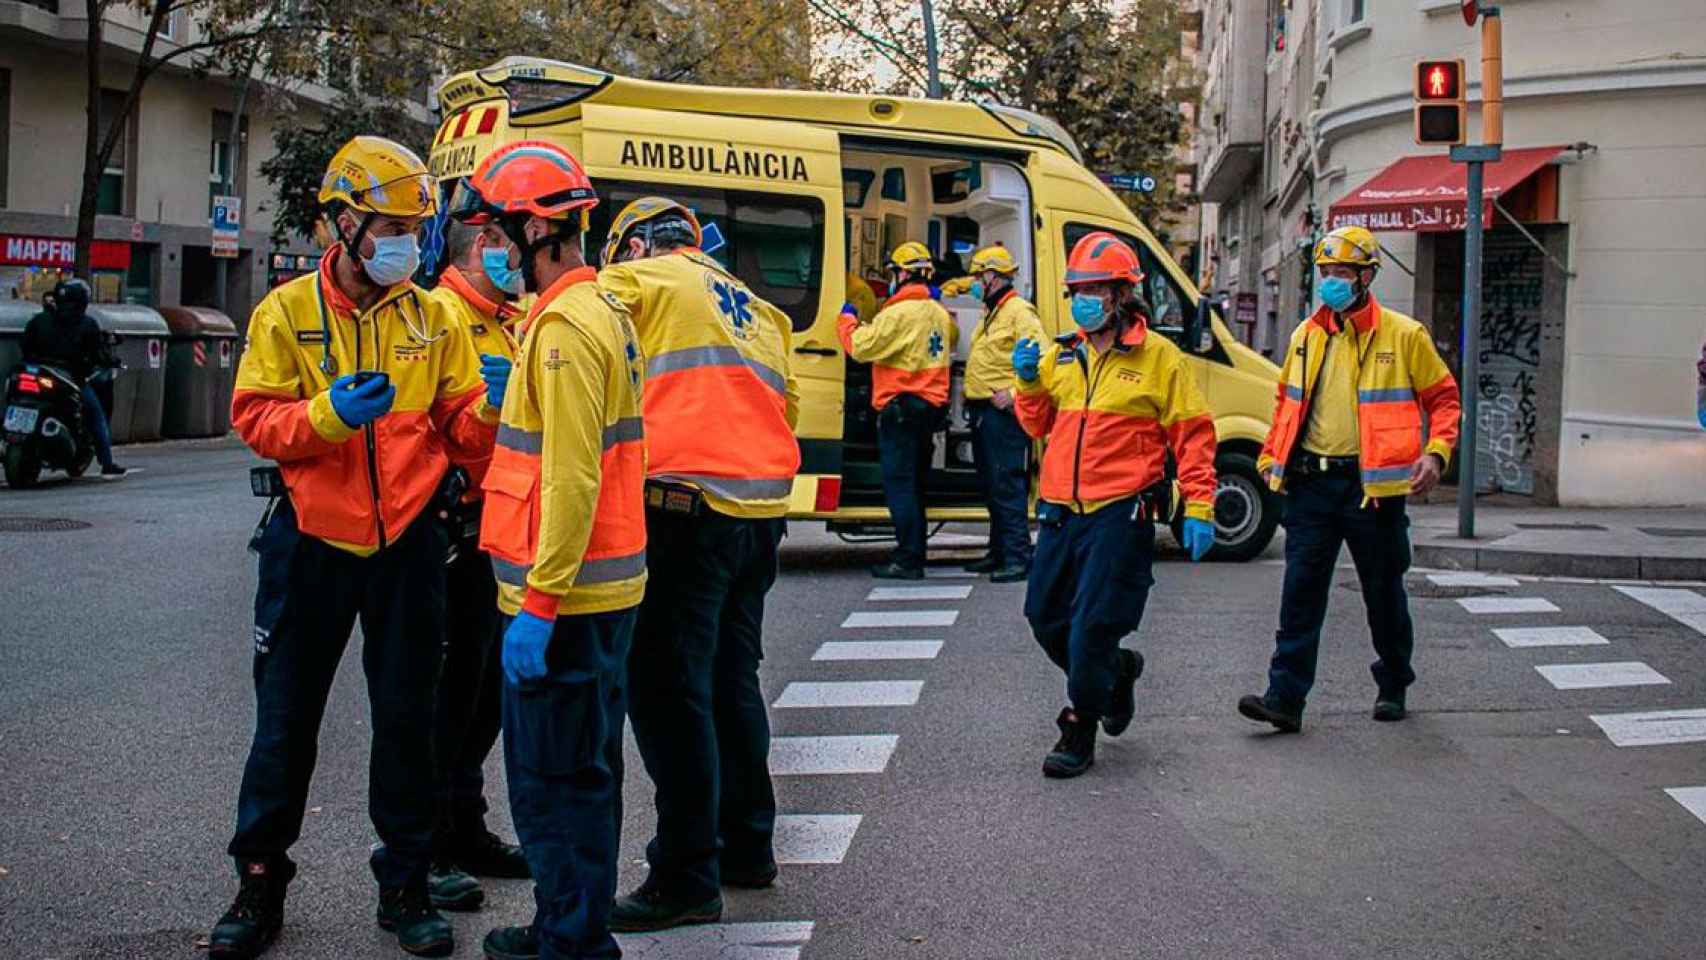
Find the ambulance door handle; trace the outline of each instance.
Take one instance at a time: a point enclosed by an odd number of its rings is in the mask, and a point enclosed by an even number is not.
[[[833,348],[809,346],[802,346],[794,348],[794,352],[800,354],[830,357],[837,356],[839,352]]]

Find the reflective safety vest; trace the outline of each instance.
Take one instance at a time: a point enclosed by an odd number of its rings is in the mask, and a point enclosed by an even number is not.
[[[508,303],[495,303],[485,298],[455,266],[442,273],[438,286],[428,295],[444,309],[445,315],[462,325],[471,336],[476,354],[500,356],[513,360],[517,347],[516,341],[506,325],[516,316],[514,310]],[[481,486],[490,462],[490,449],[477,459],[456,461],[469,473],[469,488],[464,500],[472,502],[483,498]]]
[[[643,508],[645,452],[640,410],[644,371],[634,328],[621,304],[597,287],[595,270],[587,266],[567,273],[540,296],[530,316],[506,392],[502,419],[484,489],[481,547],[491,554],[500,588],[499,605],[510,616],[524,610],[544,618],[621,610],[638,605],[644,592],[646,531]]]
[[[851,359],[872,364],[872,406],[881,411],[897,394],[911,393],[938,407],[948,404],[951,356],[958,337],[958,330],[947,310],[933,299],[926,284],[912,283],[899,289],[869,323],[861,324],[855,315],[843,312],[838,322],[838,337]]]
[[[1149,335],[1145,324],[1136,323],[1107,352],[1098,354],[1081,333],[1063,335],[1043,353],[1036,382],[1020,382],[1015,407],[1019,421],[1030,436],[1047,439],[1041,467],[1039,498],[1087,514],[1149,488],[1165,478],[1167,451],[1173,452],[1187,517],[1212,521],[1217,482],[1214,461],[1217,440],[1214,423],[1181,350],[1168,339]]]
[[[1030,338],[1040,342],[1043,338],[1042,326],[1034,307],[1009,286],[999,297],[994,306],[986,309],[986,314],[973,335],[966,366],[964,392],[966,400],[990,399],[998,390],[1015,390],[1017,385],[1012,363],[1012,352],[1017,340]]]
[[[498,412],[487,404],[474,350],[466,331],[434,299],[408,281],[394,286],[364,312],[336,287],[332,268],[343,249],[336,245],[325,253],[317,273],[292,280],[271,291],[252,311],[232,402],[233,429],[257,454],[278,463],[302,533],[358,555],[369,555],[403,534],[430,502],[451,462],[478,459],[490,450]],[[391,409],[366,427],[350,428],[331,405],[329,387],[338,377],[362,371],[385,371],[397,393]]]
[[[1448,464],[1459,432],[1460,408],[1457,383],[1440,358],[1425,328],[1410,317],[1382,308],[1371,294],[1364,309],[1348,317],[1357,333],[1357,413],[1362,483],[1366,497],[1377,498],[1408,495],[1413,467],[1425,453],[1434,453]],[[1329,334],[1338,330],[1338,321],[1331,310],[1323,306],[1292,334],[1278,385],[1276,411],[1257,466],[1268,474],[1271,489],[1283,490],[1286,473],[1299,451],[1323,366]],[[1424,410],[1429,424],[1425,445],[1422,418]]]
[[[791,320],[781,310],[762,300],[712,258],[693,248],[664,255],[614,264],[600,271],[599,284],[624,305],[632,316],[646,362],[644,409],[649,477],[695,486],[714,511],[737,517],[778,517],[786,515],[801,455],[793,431],[800,395],[790,368]]]

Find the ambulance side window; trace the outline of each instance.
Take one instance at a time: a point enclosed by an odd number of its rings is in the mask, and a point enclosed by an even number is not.
[[[1137,253],[1145,279],[1140,295],[1151,311],[1151,329],[1166,336],[1176,343],[1181,343],[1188,301],[1147,245],[1134,236],[1104,227],[1070,222],[1064,229],[1064,251],[1069,253],[1078,240],[1089,233],[1097,230],[1112,233],[1131,247]]]
[[[619,181],[597,181],[601,202],[592,212],[587,235],[587,249],[594,257],[603,247],[611,219],[629,202],[643,196],[666,196],[692,208],[705,233],[704,251],[733,272],[758,295],[789,315],[794,332],[805,331],[815,323],[819,312],[826,226],[824,205],[817,198],[784,194],[658,185]]]

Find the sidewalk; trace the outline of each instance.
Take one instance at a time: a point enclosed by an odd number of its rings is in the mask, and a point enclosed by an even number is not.
[[[1498,502],[1503,498],[1478,499],[1475,515],[1476,539],[1468,541],[1457,538],[1457,509],[1454,501],[1441,501],[1437,494],[1433,503],[1410,506],[1414,560],[1417,566],[1508,573],[1616,579],[1661,580],[1706,580],[1706,508],[1653,509],[1545,508]]]

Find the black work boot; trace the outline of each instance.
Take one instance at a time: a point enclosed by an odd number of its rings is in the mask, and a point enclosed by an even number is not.
[[[450,860],[464,872],[477,876],[505,879],[529,879],[531,875],[524,853],[518,845],[508,843],[480,824],[473,827],[457,830],[450,842]]]
[[[992,583],[1011,583],[1027,581],[1029,574],[1029,567],[1025,565],[1004,565],[999,569],[993,571],[989,578]]]
[[[1142,656],[1134,651],[1122,648],[1118,650],[1120,665],[1119,674],[1114,688],[1110,713],[1102,719],[1102,728],[1108,735],[1117,737],[1127,729],[1135,714],[1135,683],[1142,674],[1145,663]]]
[[[777,865],[773,862],[762,867],[756,868],[734,869],[725,865],[720,868],[720,878],[722,886],[752,890],[767,889],[774,885],[779,873]]]
[[[461,912],[479,911],[484,901],[483,888],[477,879],[446,859],[434,863],[428,874],[427,886],[432,906],[442,910]]]
[[[1281,732],[1290,733],[1298,733],[1301,728],[1302,705],[1284,704],[1277,700],[1253,695],[1246,695],[1238,700],[1238,711],[1248,719],[1271,724]]]
[[[614,932],[642,932],[663,930],[686,925],[714,923],[720,921],[723,910],[722,900],[719,894],[701,903],[693,904],[670,900],[659,891],[643,886],[627,896],[617,897],[610,918],[610,929]]]
[[[256,860],[239,864],[240,888],[232,905],[218,921],[209,935],[209,956],[231,960],[249,960],[261,954],[279,934],[284,918],[283,910],[287,886],[297,872],[294,864],[287,860],[274,864]]]
[[[484,955],[490,960],[535,960],[540,954],[539,942],[536,931],[533,926],[514,926],[496,928],[489,932],[482,944]]]
[[[870,570],[872,577],[879,579],[908,580],[923,580],[925,576],[922,567],[915,568],[902,566],[892,561],[887,563],[875,565]]]
[[[985,574],[994,572],[1002,566],[1001,562],[994,554],[988,554],[977,560],[963,565],[962,569],[967,572],[978,574]]]
[[[1404,695],[1383,695],[1378,696],[1373,708],[1372,719],[1381,722],[1394,722],[1404,720],[1407,715]]]
[[[1081,775],[1093,765],[1096,730],[1096,721],[1082,719],[1071,707],[1063,709],[1056,722],[1061,732],[1061,737],[1043,763],[1043,773],[1047,778],[1071,778]]]
[[[400,948],[416,956],[438,957],[449,956],[454,950],[453,930],[450,924],[432,905],[425,881],[408,886],[381,890],[376,920],[380,927],[397,935]]]

